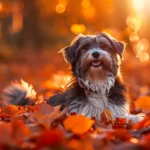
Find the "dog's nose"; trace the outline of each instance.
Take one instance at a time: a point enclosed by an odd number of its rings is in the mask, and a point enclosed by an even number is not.
[[[98,58],[100,55],[100,53],[96,51],[92,53],[92,55],[94,58]]]

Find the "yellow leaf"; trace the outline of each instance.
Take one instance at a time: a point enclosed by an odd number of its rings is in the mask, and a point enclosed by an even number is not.
[[[113,125],[114,123],[114,118],[110,111],[111,110],[106,110],[104,111],[107,116],[108,116],[112,123]]]
[[[82,134],[88,131],[91,127],[94,122],[94,120],[89,119],[82,115],[73,115],[71,116],[70,116],[63,122],[65,127],[67,130],[71,130],[73,133],[78,134]]]

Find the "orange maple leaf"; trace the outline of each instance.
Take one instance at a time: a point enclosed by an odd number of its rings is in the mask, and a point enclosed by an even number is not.
[[[69,116],[68,119],[67,117],[63,123],[65,127],[67,130],[71,130],[73,133],[78,134],[82,134],[88,131],[92,126],[94,122],[94,120],[88,118],[82,115],[71,115],[73,116]]]

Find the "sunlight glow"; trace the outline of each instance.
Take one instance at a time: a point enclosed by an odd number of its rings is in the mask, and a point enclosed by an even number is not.
[[[132,13],[133,11],[132,15],[128,16],[126,20],[126,24],[128,25],[127,30],[129,34],[129,39],[131,42],[131,44],[135,53],[136,57],[138,57],[141,63],[145,63],[149,61],[150,58],[149,53],[149,43],[148,39],[140,39],[139,30],[141,29],[143,20],[144,18],[145,2],[145,0],[132,0]]]
[[[71,80],[71,76],[65,74],[61,72],[60,73],[54,74],[52,78],[53,79],[47,80],[43,83],[42,87],[49,90],[55,90],[65,91],[68,87]],[[51,95],[52,94],[51,91],[49,92],[51,93],[47,93]]]
[[[75,24],[71,25],[71,29],[70,27],[71,32],[76,34],[83,33],[86,31],[86,26],[83,24]]]
[[[133,31],[134,32],[139,32],[137,31],[141,28],[142,24],[141,18],[137,16],[131,15],[129,17],[128,15],[126,22],[129,28],[130,27]]]
[[[67,88],[71,80],[71,76],[64,76],[62,80],[61,87],[62,91],[65,91]]]
[[[142,62],[148,62],[150,57],[148,53],[146,52],[140,52],[142,53],[138,53],[136,57],[139,57],[141,63]]]
[[[61,4],[58,4],[55,9],[56,9],[56,12],[59,13],[64,13],[65,11],[65,5]]]
[[[66,9],[67,4],[67,0],[60,0],[56,6],[55,9],[57,13],[64,13]]]
[[[145,50],[145,52],[148,51],[149,51],[149,41],[146,39],[141,39],[141,41],[140,39],[135,47],[135,52],[137,53],[144,52]]]
[[[3,7],[2,3],[0,3],[0,11],[2,11]]]
[[[14,33],[21,31],[23,28],[23,12],[21,10],[21,3],[16,3],[13,8],[12,11],[12,28],[11,32]]]
[[[129,39],[131,42],[135,42],[139,40],[139,37],[137,33],[132,33],[129,35]]]
[[[82,10],[82,12],[85,18],[88,19],[93,19],[95,16],[95,9],[92,5],[91,1],[89,0],[82,0],[81,4]]]
[[[27,92],[26,95],[27,98],[35,98],[36,97],[36,93],[35,90],[34,90],[32,85],[28,84],[28,83],[21,79],[21,82],[20,80],[22,88],[26,89]]]
[[[133,4],[134,10],[138,12],[142,12],[144,9],[144,0],[133,0]]]
[[[90,4],[91,6],[90,0],[84,0],[81,2],[81,6],[84,8],[86,8],[90,7]]]
[[[139,143],[139,140],[136,138],[132,138],[131,137],[130,142],[135,143]]]

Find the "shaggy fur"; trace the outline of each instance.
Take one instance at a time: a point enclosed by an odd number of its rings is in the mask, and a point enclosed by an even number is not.
[[[127,91],[121,79],[120,72],[120,62],[123,56],[125,48],[125,44],[116,40],[107,34],[106,33],[102,33],[98,35],[90,35],[86,36],[81,34],[76,37],[71,43],[70,46],[63,48],[62,52],[66,61],[70,64],[72,72],[72,81],[68,89],[63,93],[57,95],[49,99],[48,103],[54,106],[58,105],[62,105],[62,109],[67,107],[67,113],[68,115],[74,112],[78,114],[83,114],[90,118],[94,116],[97,120],[101,120],[100,116],[102,112],[107,109],[110,110],[115,120],[117,117],[122,118],[127,118],[127,121],[132,120],[134,123],[142,120],[144,116],[143,114],[135,115],[131,115],[129,105],[129,99],[127,95]]]

